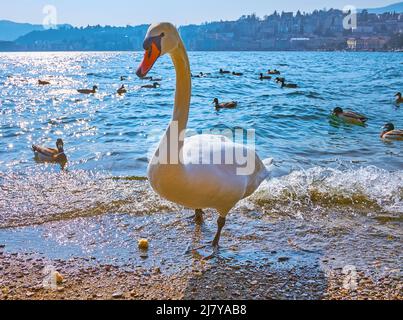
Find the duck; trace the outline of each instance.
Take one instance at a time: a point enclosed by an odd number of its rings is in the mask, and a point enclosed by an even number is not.
[[[272,77],[270,76],[264,76],[263,73],[260,73],[260,80],[271,80]]]
[[[142,80],[148,80],[152,81],[153,79],[153,77],[152,76],[149,76],[140,78]]]
[[[38,80],[38,85],[50,85],[50,82],[41,80]]]
[[[280,80],[276,82],[281,83],[281,88],[298,88],[298,85],[296,84],[289,83],[285,83],[285,79],[280,79]]]
[[[213,102],[215,105],[216,110],[223,109],[233,109],[237,107],[238,103],[235,101],[220,103],[219,102],[218,98],[215,98]]]
[[[243,73],[233,72],[232,71],[232,75],[237,76],[243,76]]]
[[[341,108],[340,107],[336,107],[333,111],[333,116],[338,118],[346,122],[363,125],[364,124],[368,121],[368,118],[360,114],[350,111],[345,111]]]
[[[95,84],[92,89],[81,89],[77,90],[79,93],[84,94],[95,94],[97,92],[98,88]]]
[[[222,74],[229,74],[232,72],[228,71],[225,70],[221,69],[220,69],[219,73]]]
[[[238,144],[223,136],[210,134],[196,135],[185,139],[184,133],[188,125],[192,85],[189,58],[184,44],[175,26],[170,23],[160,23],[149,26],[143,45],[145,52],[144,57],[137,71],[139,77],[145,76],[153,67],[155,63],[160,57],[167,55],[171,57],[176,73],[176,89],[173,116],[163,137],[148,166],[147,174],[151,187],[158,195],[167,200],[187,208],[195,210],[195,221],[203,222],[203,210],[209,208],[214,209],[218,212],[217,229],[212,245],[214,249],[213,256],[217,251],[222,230],[225,226],[227,217],[229,213],[239,201],[253,194],[265,179],[269,177],[270,173],[255,151],[244,144]],[[207,163],[201,159],[212,159],[227,152],[236,155],[242,154],[246,155],[241,164],[237,161],[226,162],[223,158],[220,163]]]
[[[399,104],[403,103],[402,93],[401,92],[397,92],[395,96],[396,100],[395,100],[397,104]]]
[[[56,143],[56,149],[35,145],[32,146],[32,149],[35,155],[35,159],[40,162],[58,163],[62,165],[63,168],[65,166],[67,162],[67,158],[64,151],[64,143],[62,139],[58,139]]]
[[[199,74],[195,75],[192,74],[191,76],[194,78],[202,78],[207,77],[211,75],[210,73],[206,73],[200,72]]]
[[[127,93],[127,90],[123,84],[117,91],[118,94],[121,95]]]
[[[145,85],[141,86],[141,88],[148,89],[154,89],[160,87],[160,84],[158,82],[154,82],[154,83],[149,85]]]
[[[281,73],[281,72],[275,69],[273,70],[269,69],[268,72],[268,74],[275,75],[280,75]]]
[[[163,81],[162,80],[162,78],[157,78],[151,77],[150,81],[159,82]]]
[[[121,76],[120,79],[120,81],[125,81],[129,78],[126,76]]]
[[[276,77],[275,80],[276,84],[277,83],[285,82],[287,80],[283,77]]]
[[[388,123],[384,125],[383,130],[381,133],[381,138],[384,139],[403,140],[403,130],[396,130],[394,124],[390,123]]]

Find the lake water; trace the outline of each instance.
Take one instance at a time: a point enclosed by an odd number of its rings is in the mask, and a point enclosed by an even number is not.
[[[190,57],[192,72],[212,73],[209,77],[193,79],[193,91],[189,128],[196,130],[238,128],[255,129],[257,150],[261,158],[274,158],[276,166],[271,180],[264,183],[255,195],[239,204],[238,209],[280,217],[318,219],[331,213],[353,216],[357,214],[400,221],[403,210],[403,142],[383,142],[379,136],[383,123],[392,122],[398,127],[403,127],[403,111],[394,104],[394,93],[403,90],[403,53],[226,52],[191,52]],[[134,74],[143,53],[0,53],[0,227],[27,225],[62,219],[114,212],[134,214],[172,211],[178,208],[158,198],[144,181],[137,181],[137,177],[145,177],[148,159],[171,117],[175,82],[174,70],[168,57],[161,58],[149,75],[162,79],[160,89],[139,89],[149,81],[138,79]],[[63,138],[69,162],[68,171],[62,173],[57,165],[36,164],[30,146],[35,143],[53,146],[57,138]],[[363,113],[370,118],[366,127],[331,122],[330,113],[337,106]],[[279,69],[287,80],[299,85],[299,89],[282,89],[272,81],[259,81],[258,75],[270,68]],[[238,100],[238,109],[216,112],[212,104],[215,97],[223,101]],[[99,86],[98,94],[87,96],[79,95],[75,89],[88,88]],[[222,68],[244,73],[242,77],[220,76],[217,71]],[[122,97],[114,94],[121,84],[125,84],[129,92]],[[50,86],[37,86],[38,79],[51,81]],[[120,76],[128,76],[127,80],[120,82]]]

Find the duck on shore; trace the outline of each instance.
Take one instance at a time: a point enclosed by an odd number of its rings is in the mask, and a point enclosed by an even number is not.
[[[233,109],[237,107],[238,103],[235,101],[219,103],[219,102],[218,98],[215,98],[213,102],[215,106],[216,110],[225,109]]]
[[[222,74],[229,74],[232,72],[228,71],[225,70],[221,69],[220,69],[219,73]]]
[[[44,85],[42,86],[46,85],[50,85],[50,82],[42,80],[38,80],[38,85]]]
[[[118,94],[121,95],[127,93],[127,90],[123,84],[117,91]]]
[[[82,94],[95,94],[97,92],[98,88],[95,84],[92,89],[78,89],[77,91]]]
[[[141,88],[146,89],[155,89],[161,86],[160,85],[158,82],[154,82],[154,83],[149,85],[145,85],[141,86]]]
[[[368,120],[368,118],[360,114],[350,111],[345,111],[341,108],[340,107],[336,107],[333,112],[333,116],[338,118],[346,122],[354,124],[364,125]]]
[[[65,155],[64,148],[64,143],[62,139],[58,139],[56,143],[56,149],[35,145],[32,146],[32,149],[35,155],[35,159],[40,162],[58,163],[62,165],[62,169],[67,163],[67,156]]]
[[[399,104],[403,103],[402,93],[401,92],[397,92],[395,96],[396,100],[395,100],[397,104]]]
[[[272,77],[270,76],[264,76],[263,73],[260,73],[260,80],[271,80]]]
[[[392,123],[388,123],[384,125],[383,130],[381,133],[381,138],[384,139],[403,140],[403,130],[396,130],[393,124]]]
[[[268,72],[268,74],[273,75],[279,75],[282,73],[276,69],[273,70],[269,69]]]

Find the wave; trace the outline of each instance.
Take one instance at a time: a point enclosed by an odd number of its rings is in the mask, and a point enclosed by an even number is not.
[[[0,228],[41,224],[52,221],[99,215],[110,213],[149,214],[178,209],[175,205],[161,199],[152,192],[142,177],[130,177],[124,178],[114,177],[106,173],[95,173],[87,171],[59,172],[54,171],[48,172],[44,170],[28,170],[22,173],[0,173]]]
[[[318,209],[322,212],[335,209],[361,213],[382,214],[387,213],[399,216],[403,213],[403,171],[391,172],[372,166],[355,169],[340,170],[330,168],[316,167],[305,170],[294,171],[288,175],[270,180],[263,183],[257,192],[241,204],[251,209],[251,205],[259,207],[267,211],[282,213],[300,214],[301,212],[312,213],[312,209]]]
[[[52,221],[99,215],[110,213],[138,215],[146,215],[184,210],[182,208],[158,197],[152,190],[144,177],[114,177],[106,173],[94,173],[86,171],[60,172],[42,170],[31,170],[21,173],[0,173],[0,228],[38,224]],[[367,214],[374,216],[388,216],[400,219],[403,212],[403,171],[391,172],[371,166],[354,169],[341,170],[319,167],[294,171],[285,176],[265,181],[254,195],[240,202],[234,210],[253,212],[275,216],[288,216],[294,218],[317,218],[317,214],[322,216],[337,212]]]

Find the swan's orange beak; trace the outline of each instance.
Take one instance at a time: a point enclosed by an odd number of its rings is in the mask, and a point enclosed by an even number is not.
[[[158,45],[153,41],[152,41],[149,47],[145,52],[144,57],[141,63],[138,68],[137,73],[136,71],[137,76],[141,78],[146,76],[149,71],[150,71],[157,60],[160,56],[161,54],[161,50],[160,50]]]

